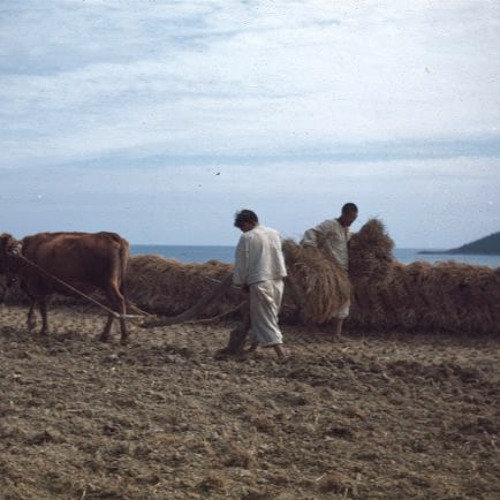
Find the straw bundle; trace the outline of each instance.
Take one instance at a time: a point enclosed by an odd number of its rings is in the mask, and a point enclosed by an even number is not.
[[[292,240],[284,240],[283,245],[283,251],[287,267],[288,275],[284,300],[285,306],[297,308],[300,321],[321,324],[332,319],[341,306],[347,302],[351,293],[351,288],[347,273],[344,269],[319,249],[312,247],[302,247]]]
[[[360,231],[352,236],[350,243],[349,274],[323,250],[322,242],[318,240],[318,248],[307,246],[303,247],[291,240],[284,240],[283,249],[289,275],[285,292],[285,306],[296,308],[301,322],[323,324],[333,319],[342,305],[350,298],[352,291],[351,281],[361,289],[365,288],[368,280],[372,283],[384,280],[390,272],[393,262],[392,252],[394,245],[393,241],[386,233],[383,223],[376,219],[371,219],[362,227]]]
[[[371,219],[351,238],[349,275],[353,288],[353,302],[349,322],[351,326],[380,330],[395,329],[478,333],[500,333],[500,269],[449,262],[433,264],[426,262],[416,262],[406,266],[394,260],[392,252],[394,243],[386,233],[383,225],[378,219]]]
[[[353,234],[349,243],[349,276],[352,281],[356,282],[368,278],[371,282],[385,279],[392,267],[394,261],[393,254],[394,242],[388,235],[382,222],[377,219],[369,219],[358,232]]]
[[[399,328],[411,330],[463,332],[471,334],[500,333],[500,269],[449,262],[438,263],[434,265],[424,262],[416,262],[409,265],[395,263],[386,279],[366,289],[356,288],[351,320],[353,325],[364,328],[368,327],[380,330]]]
[[[138,255],[130,258],[125,283],[125,290],[127,298],[146,311],[171,316],[179,314],[189,309],[202,299],[216,290],[219,284],[232,270],[232,266],[214,260],[203,264],[184,264],[174,260],[155,255]],[[211,317],[226,312],[237,305],[235,298],[228,293],[224,295],[216,302],[209,304],[204,312],[204,317]]]

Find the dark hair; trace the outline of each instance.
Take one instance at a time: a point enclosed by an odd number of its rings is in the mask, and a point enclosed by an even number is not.
[[[347,212],[358,212],[358,208],[357,205],[351,202],[344,204],[342,207],[341,213],[343,214]]]
[[[251,210],[245,209],[243,209],[235,214],[235,218],[234,225],[235,227],[242,228],[243,223],[251,223],[255,224],[258,223],[258,218],[256,214],[256,213]]]

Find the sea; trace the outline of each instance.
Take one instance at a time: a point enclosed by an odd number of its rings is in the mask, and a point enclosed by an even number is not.
[[[225,263],[234,263],[235,246],[194,246],[172,245],[131,245],[131,255],[158,255],[185,263],[204,263],[211,260],[215,260]],[[454,262],[488,266],[493,268],[500,267],[500,255],[462,255],[456,254],[452,255],[436,254],[421,254],[418,252],[428,249],[404,248],[395,248],[393,252],[395,259],[404,264],[408,264],[419,261],[434,263],[442,261],[454,261]]]

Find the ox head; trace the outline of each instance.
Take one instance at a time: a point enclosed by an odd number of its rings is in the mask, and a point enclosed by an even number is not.
[[[0,274],[5,274],[8,287],[15,281],[15,277],[19,264],[19,256],[21,252],[21,243],[7,233],[0,234]]]

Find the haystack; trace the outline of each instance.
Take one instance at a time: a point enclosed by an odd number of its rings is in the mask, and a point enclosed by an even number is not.
[[[130,258],[126,277],[125,286],[127,298],[147,312],[169,316],[174,316],[184,312],[215,291],[219,285],[232,271],[232,265],[214,261],[209,261],[203,264],[185,264],[175,260],[156,255],[138,255]],[[229,291],[216,301],[206,306],[203,317],[213,317],[229,311],[238,305],[238,301]]]
[[[283,242],[283,249],[288,273],[284,298],[285,308],[295,309],[301,322],[321,324],[330,321],[335,315],[339,308],[349,300],[351,293],[351,287],[347,273],[343,268],[320,249],[308,246],[304,247],[289,239]]]
[[[361,284],[364,280],[368,280],[373,283],[383,281],[389,274],[395,261],[393,254],[394,242],[387,233],[384,224],[378,219],[373,218],[367,221],[358,232],[353,234],[349,243],[349,277],[353,282]]]
[[[350,245],[349,274],[327,253],[319,240],[318,247],[302,246],[291,240],[284,240],[283,249],[289,275],[285,291],[285,310],[295,307],[296,315],[301,322],[319,324],[327,323],[335,317],[338,311],[353,294],[353,285],[358,284],[361,288],[369,281],[373,283],[383,281],[390,272],[394,260],[392,252],[394,245],[393,241],[387,234],[383,223],[377,219],[371,219],[351,238]]]
[[[128,299],[146,311],[166,316],[176,316],[192,308],[199,302],[217,291],[219,283],[232,272],[233,265],[212,261],[202,264],[184,264],[175,260],[153,255],[143,255],[130,258],[125,287]],[[351,289],[347,274],[337,263],[332,261],[320,250],[313,248],[305,248],[290,240],[286,240],[283,247],[288,273],[282,316],[290,318],[297,317],[303,322],[310,322],[320,324],[331,320],[335,313],[350,297]],[[235,309],[241,302],[241,296],[229,290],[214,302],[209,303],[203,311],[203,318],[213,317]]]
[[[354,300],[350,322],[354,326],[366,329],[388,330],[393,329],[428,331],[439,332],[443,331],[472,334],[500,334],[500,269],[452,262],[441,262],[434,265],[426,262],[416,262],[409,265],[394,263],[390,272],[384,281],[372,284],[369,288],[355,287]]]
[[[383,331],[393,329],[405,330],[462,332],[471,334],[500,333],[500,269],[464,264],[451,261],[433,264],[426,262],[416,262],[406,265],[396,261],[392,255],[393,243],[380,221],[374,219],[369,221],[352,237],[350,245],[350,276],[353,287],[353,302],[348,325],[366,330],[374,329]]]
[[[394,242],[385,231],[383,223],[376,219],[371,219],[352,237],[350,243],[349,278],[351,282],[353,303],[348,325],[366,330],[374,329],[383,331],[393,329],[412,331],[443,331],[476,334],[500,334],[500,269],[459,263],[451,261],[433,264],[426,262],[414,262],[408,266],[396,261],[393,255]],[[307,320],[315,319],[301,316]]]

